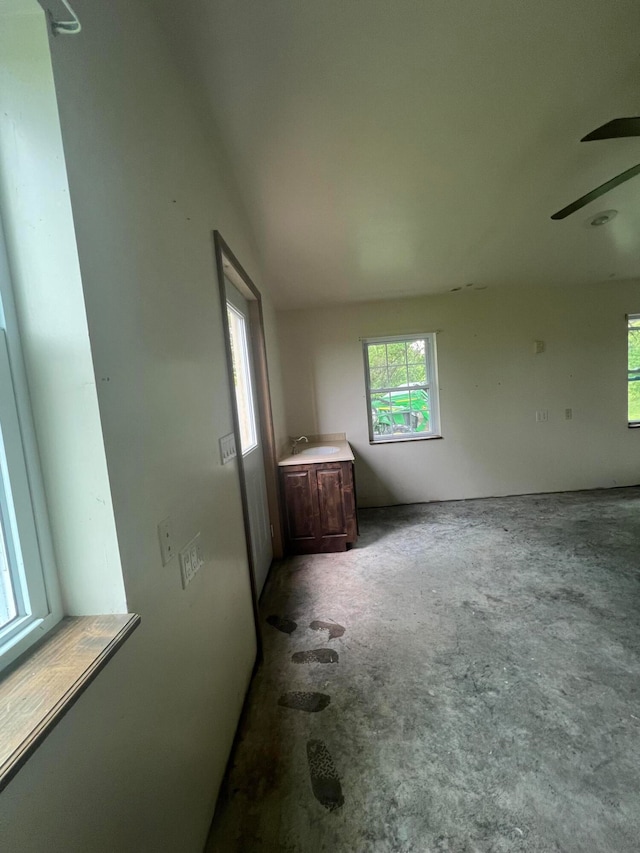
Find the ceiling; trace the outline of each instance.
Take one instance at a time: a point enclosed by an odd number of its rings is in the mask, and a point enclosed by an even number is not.
[[[640,138],[580,143],[582,135],[617,116],[640,115],[640,2],[632,0],[348,0],[152,0],[194,73],[201,81],[259,247],[270,291],[281,308],[444,292],[473,283],[481,287],[578,284],[640,276],[640,175],[562,221],[551,221],[550,215],[586,192],[640,161]],[[620,212],[612,222],[597,229],[585,223],[596,213],[610,207]]]

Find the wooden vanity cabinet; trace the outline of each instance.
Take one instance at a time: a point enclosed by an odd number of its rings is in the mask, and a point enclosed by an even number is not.
[[[284,529],[287,551],[291,554],[343,551],[356,541],[358,533],[355,498],[354,467],[352,462],[324,462],[320,463],[284,466],[280,468],[284,516]]]

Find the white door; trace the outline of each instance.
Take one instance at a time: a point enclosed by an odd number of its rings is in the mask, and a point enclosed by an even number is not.
[[[225,277],[225,287],[233,363],[234,376],[243,463],[247,496],[252,556],[254,567],[257,597],[260,596],[272,559],[272,545],[264,468],[264,462],[258,417],[255,376],[249,332],[249,318],[247,301],[232,283]]]

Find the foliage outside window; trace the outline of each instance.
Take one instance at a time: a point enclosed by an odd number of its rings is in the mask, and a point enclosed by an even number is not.
[[[227,307],[237,408],[240,429],[241,449],[244,456],[257,447],[257,431],[253,400],[247,331],[245,318],[231,303],[227,303]]]
[[[640,315],[628,315],[628,424],[640,425]]]
[[[375,442],[400,441],[434,437],[439,435],[439,420],[437,382],[434,333],[418,335],[376,338],[364,340],[364,353],[370,440]]]

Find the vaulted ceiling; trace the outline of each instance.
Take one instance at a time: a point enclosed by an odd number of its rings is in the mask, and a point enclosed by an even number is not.
[[[578,284],[640,276],[640,175],[562,221],[552,221],[549,215],[586,192],[640,161],[640,137],[580,144],[580,137],[614,117],[640,115],[640,4],[635,0],[238,0],[153,0],[193,73],[200,80],[236,180],[264,262],[266,278],[279,306],[286,307],[442,292],[471,283],[481,287]],[[604,227],[587,224],[598,211],[614,208],[619,215]]]

